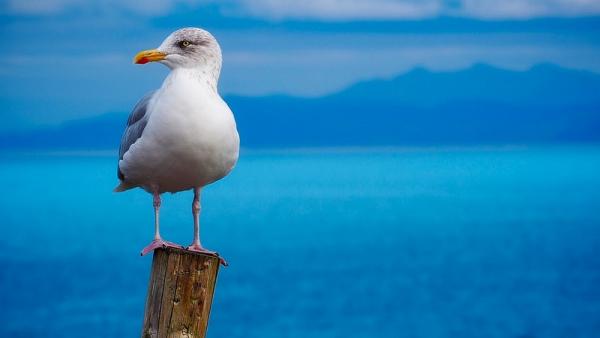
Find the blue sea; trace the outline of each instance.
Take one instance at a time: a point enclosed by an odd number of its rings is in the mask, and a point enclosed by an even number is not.
[[[600,337],[600,146],[557,146],[549,147],[381,149],[339,149],[279,151],[244,151],[232,175],[203,190],[202,243],[222,254],[231,264],[220,271],[208,332],[208,337],[332,337]],[[0,305],[0,337],[137,337],[141,329],[151,256],[139,257],[139,250],[153,238],[152,198],[140,189],[116,195],[116,154],[62,152],[38,154],[0,154]],[[192,239],[191,192],[164,196],[160,230],[166,239],[187,245]]]

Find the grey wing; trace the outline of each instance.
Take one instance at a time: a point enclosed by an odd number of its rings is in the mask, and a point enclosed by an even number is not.
[[[149,117],[148,108],[147,110],[150,101],[156,91],[152,91],[144,96],[136,105],[132,111],[128,119],[126,128],[121,139],[119,151],[119,161],[123,159],[124,155],[129,149],[142,135],[147,123]],[[120,180],[124,180],[124,176],[119,167],[118,166],[117,175]]]

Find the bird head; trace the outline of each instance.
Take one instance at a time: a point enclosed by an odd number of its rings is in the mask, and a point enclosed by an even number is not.
[[[170,34],[162,43],[158,48],[139,52],[134,58],[134,63],[139,64],[144,64],[150,62],[160,62],[172,69],[179,68],[186,68],[217,67],[220,71],[221,59],[221,51],[218,43],[214,37],[208,31],[197,28],[182,28]]]

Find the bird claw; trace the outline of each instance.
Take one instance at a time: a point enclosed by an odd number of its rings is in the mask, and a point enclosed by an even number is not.
[[[161,248],[165,248],[170,247],[175,248],[179,248],[180,246],[174,243],[160,239],[155,239],[140,252],[141,256],[143,256],[156,249]]]
[[[201,246],[197,244],[193,244],[184,248],[189,251],[197,252],[213,256],[219,259],[221,265],[225,266],[229,266],[228,265],[227,261],[216,252],[205,249]]]

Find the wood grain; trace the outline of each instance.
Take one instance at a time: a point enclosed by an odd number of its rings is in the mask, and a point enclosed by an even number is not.
[[[145,309],[145,313],[141,338],[154,338],[205,337],[220,261],[218,257],[210,255],[192,252],[182,249],[167,248],[154,250],[152,268]]]

